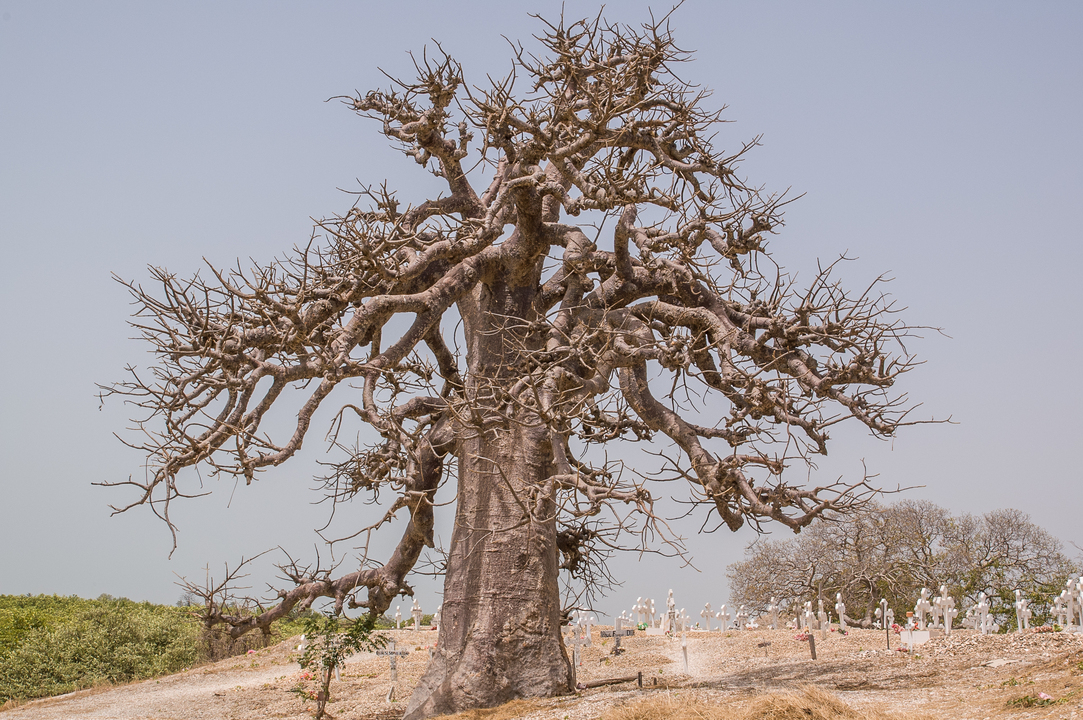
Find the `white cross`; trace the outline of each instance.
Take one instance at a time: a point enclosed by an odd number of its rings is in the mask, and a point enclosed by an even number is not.
[[[378,650],[375,654],[380,655],[389,656],[390,664],[391,682],[397,681],[397,657],[409,655],[407,650],[396,650],[396,643],[393,639],[389,645],[389,649]]]
[[[720,608],[719,612],[714,616],[720,620],[720,632],[724,633],[728,628],[731,618],[731,616],[727,609],[727,607],[724,603]]]
[[[569,641],[573,648],[573,664],[578,667],[581,663],[580,646],[588,644],[581,634],[582,628],[581,622],[577,621],[574,625],[570,626],[571,633],[571,637]]]
[[[927,588],[922,587],[919,598],[915,606],[914,611],[917,624],[917,629],[922,630],[926,629],[925,614],[931,610],[932,606],[929,600],[929,593]]]
[[[415,597],[411,611],[414,622],[414,628],[415,632],[420,631],[420,628],[423,616],[422,610]]]
[[[704,618],[705,624],[705,630],[709,632],[711,629],[711,619],[713,616],[711,606],[709,602],[705,604],[704,609],[699,615]]]

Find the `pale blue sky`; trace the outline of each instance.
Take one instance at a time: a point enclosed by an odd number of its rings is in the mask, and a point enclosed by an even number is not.
[[[109,275],[145,280],[147,263],[189,274],[206,258],[227,266],[235,257],[267,259],[308,238],[310,219],[347,208],[351,200],[335,189],[386,179],[410,196],[430,186],[415,166],[387,147],[375,126],[326,98],[385,85],[376,67],[408,74],[408,56],[434,38],[462,62],[469,82],[509,68],[506,36],[526,43],[540,27],[527,13],[559,14],[559,2],[233,3],[0,2],[0,300],[5,308],[0,361],[0,593],[112,594],[173,603],[175,574],[195,575],[278,544],[310,554],[325,509],[311,506],[310,474],[320,446],[232,495],[233,482],[208,482],[215,494],[176,508],[181,547],[169,560],[170,535],[147,511],[109,519],[107,504],[129,496],[90,485],[139,473],[142,459],[110,436],[125,426],[126,410],[114,401],[100,410],[94,383],[120,380],[125,363],[147,364],[145,348],[129,338],[127,296]],[[1078,3],[723,3],[689,0],[673,19],[679,43],[697,54],[683,75],[715,90],[714,101],[730,106],[722,137],[731,145],[762,133],[764,145],[743,166],[751,181],[804,194],[772,247],[781,263],[807,277],[817,257],[858,256],[843,274],[855,286],[886,270],[911,323],[942,326],[951,339],[932,334],[911,346],[928,362],[905,380],[927,416],[953,416],[958,425],[911,428],[890,444],[839,431],[823,474],[859,473],[863,457],[885,486],[925,485],[906,496],[933,500],[959,513],[1017,506],[1064,541],[1083,544],[1083,499],[1078,456],[1083,390],[1073,374],[1083,353],[1080,220],[1083,192],[1083,6]],[[740,558],[750,532],[693,542],[699,573],[658,562],[619,562],[616,574],[627,583],[600,607],[618,613],[640,595],[662,599],[670,586],[688,609],[725,602],[724,566]],[[637,23],[646,18],[646,2],[611,4],[610,20]],[[596,14],[597,4],[567,2],[569,17]],[[434,608],[436,587],[420,582],[421,604]],[[272,574],[264,565],[251,578],[258,589]],[[347,510],[366,522],[373,510],[360,505]]]

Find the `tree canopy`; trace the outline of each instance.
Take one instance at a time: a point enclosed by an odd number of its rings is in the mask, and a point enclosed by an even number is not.
[[[753,612],[764,612],[772,596],[794,608],[807,601],[823,600],[832,604],[836,593],[841,593],[853,623],[871,627],[875,609],[884,597],[899,618],[914,606],[923,587],[936,595],[943,585],[961,606],[976,604],[982,592],[990,599],[992,613],[1003,626],[1014,614],[1015,589],[1030,601],[1036,624],[1049,618],[1054,597],[1077,568],[1064,554],[1061,543],[1017,509],[1001,509],[978,516],[965,513],[958,516],[928,501],[903,501],[884,506],[875,503],[845,517],[828,517],[794,539],[782,541],[758,540],[747,547],[745,559],[728,567],[732,603],[746,605]]]

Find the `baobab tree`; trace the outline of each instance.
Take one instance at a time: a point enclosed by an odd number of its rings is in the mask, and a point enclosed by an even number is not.
[[[406,513],[410,519],[394,551],[341,576],[296,570],[274,605],[241,617],[211,602],[204,620],[243,635],[319,598],[382,615],[396,595],[412,593],[407,578],[433,540],[434,497],[444,483],[455,483],[454,527],[444,565],[445,581],[438,649],[406,709],[410,718],[574,691],[575,672],[561,639],[561,573],[589,580],[609,551],[675,539],[655,505],[657,480],[681,481],[694,510],[732,530],[771,521],[798,530],[826,511],[844,513],[864,505],[875,491],[865,477],[813,486],[783,478],[786,466],[826,452],[830,426],[851,418],[883,438],[907,423],[906,399],[890,389],[914,361],[900,342],[910,332],[877,284],[851,295],[824,266],[801,288],[769,259],[765,240],[781,227],[784,196],[765,193],[741,179],[738,164],[757,141],[716,149],[721,110],[709,108],[709,94],[674,73],[688,55],[676,46],[664,19],[634,29],[598,20],[544,25],[538,56],[515,46],[513,74],[483,86],[467,85],[459,64],[441,51],[415,59],[417,79],[342,100],[446,186],[438,197],[411,203],[386,187],[367,187],[347,213],[318,222],[311,242],[275,262],[184,279],[152,267],[155,290],[127,282],[137,306],[134,323],[158,355],[154,370],[110,387],[143,408],[139,446],[152,466],[129,505],[149,504],[168,522],[171,503],[189,493],[182,469],[197,466],[252,481],[260,471],[287,462],[302,447],[317,409],[331,409],[333,459],[326,486],[337,502],[391,492],[395,499],[365,534]],[[598,449],[620,440],[648,443],[654,465],[633,470]],[[370,426],[375,443],[347,447],[339,433],[354,423]],[[290,402],[290,432],[274,440],[264,422]]]

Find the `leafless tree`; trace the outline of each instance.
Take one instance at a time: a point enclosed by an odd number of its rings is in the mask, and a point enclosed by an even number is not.
[[[756,541],[747,547],[745,560],[728,567],[732,602],[763,612],[772,596],[796,604],[822,597],[826,604],[841,592],[849,610],[848,623],[870,627],[879,601],[886,598],[898,617],[913,607],[923,586],[935,594],[943,584],[962,607],[976,603],[981,592],[991,600],[991,611],[1003,624],[1013,613],[1014,591],[1020,589],[1030,601],[1036,622],[1047,618],[1052,599],[1076,568],[1063,553],[1061,543],[1018,510],[999,510],[980,516],[953,514],[929,501],[901,501],[888,506],[873,504],[842,517],[829,515],[796,538],[786,541]]]
[[[757,141],[716,148],[722,110],[709,108],[709,94],[676,73],[687,55],[674,44],[665,18],[636,29],[597,20],[543,24],[540,56],[514,46],[514,72],[483,87],[466,85],[460,66],[442,51],[416,59],[417,79],[343,100],[447,186],[437,198],[407,203],[386,187],[369,187],[346,214],[319,222],[311,243],[268,265],[183,278],[153,267],[154,289],[127,282],[138,308],[134,324],[157,353],[158,365],[109,388],[141,407],[139,448],[151,458],[147,479],[123,482],[137,492],[129,507],[148,504],[169,523],[171,502],[191,494],[181,469],[197,466],[247,479],[290,459],[302,447],[317,409],[335,405],[331,444],[342,451],[325,480],[335,502],[390,492],[390,509],[357,535],[366,537],[405,512],[410,520],[394,552],[341,575],[296,573],[273,607],[245,617],[217,617],[238,633],[264,628],[293,608],[326,597],[379,615],[397,594],[409,594],[408,577],[433,539],[434,497],[444,481],[455,482],[455,525],[448,550],[439,649],[408,705],[410,718],[574,690],[574,671],[561,640],[560,573],[591,582],[603,573],[607,552],[680,542],[655,504],[654,483],[680,480],[692,510],[731,529],[769,521],[797,530],[827,511],[845,514],[863,506],[875,492],[866,477],[811,486],[783,479],[784,467],[826,452],[830,427],[852,418],[883,438],[909,422],[907,399],[891,387],[915,363],[902,344],[910,332],[877,282],[854,295],[842,287],[831,263],[800,287],[766,253],[766,239],[781,227],[784,199],[741,180],[738,164]],[[658,460],[651,471],[630,469],[598,449],[617,440],[650,442]],[[301,406],[287,438],[272,439],[264,421],[289,401]],[[353,448],[337,441],[354,422],[369,425],[379,441]]]

